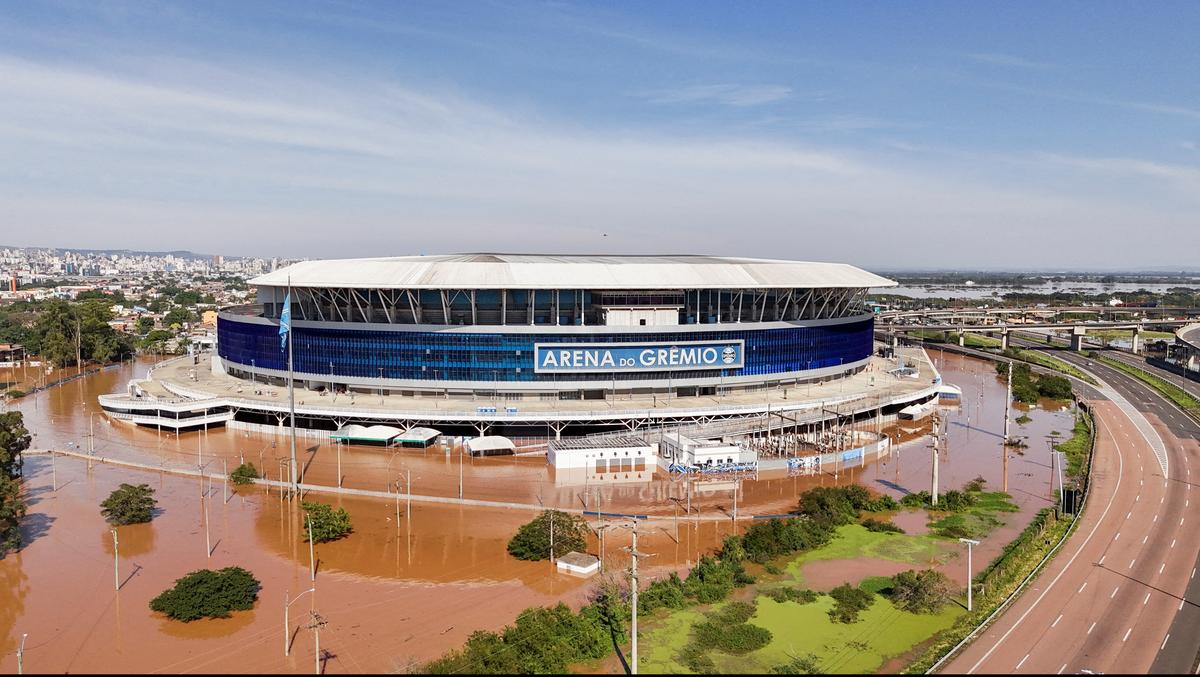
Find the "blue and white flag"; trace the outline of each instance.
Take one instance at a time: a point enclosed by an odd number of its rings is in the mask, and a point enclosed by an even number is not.
[[[281,341],[281,350],[286,348],[288,337],[290,331],[291,317],[290,287],[285,297],[283,308],[281,312],[280,319],[279,334]]]

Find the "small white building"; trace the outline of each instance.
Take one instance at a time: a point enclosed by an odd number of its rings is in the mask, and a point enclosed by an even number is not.
[[[657,448],[640,437],[629,436],[606,438],[580,438],[550,441],[547,457],[547,462],[557,470],[583,469],[595,474],[641,472],[648,469],[652,471],[657,462]]]
[[[593,575],[599,571],[600,564],[599,559],[595,556],[588,554],[576,552],[570,552],[557,560],[556,565],[558,571],[562,573],[566,573],[579,576],[589,576]]]
[[[750,465],[757,463],[757,453],[751,449],[747,449],[736,443],[704,440],[697,440],[672,432],[664,435],[660,444],[660,454],[668,464],[675,464],[690,468],[713,468],[721,466]]]

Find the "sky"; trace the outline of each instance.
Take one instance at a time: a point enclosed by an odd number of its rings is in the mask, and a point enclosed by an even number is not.
[[[567,253],[696,253],[848,262],[874,269],[1200,269],[1200,3],[1024,2],[392,2],[0,2],[0,245],[195,251],[235,256],[346,257],[477,251]]]

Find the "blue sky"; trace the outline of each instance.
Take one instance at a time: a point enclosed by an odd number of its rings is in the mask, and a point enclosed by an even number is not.
[[[224,3],[52,2],[0,5],[0,244],[188,249],[211,253],[325,257],[468,251],[721,253],[852,262],[873,268],[1200,268],[1200,48],[1200,3],[585,3],[551,2]]]

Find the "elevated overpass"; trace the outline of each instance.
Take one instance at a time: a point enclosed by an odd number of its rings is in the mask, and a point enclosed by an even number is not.
[[[1144,319],[1134,321],[1034,322],[983,324],[932,322],[909,324],[892,323],[881,317],[876,330],[889,336],[894,344],[898,335],[903,333],[941,331],[948,339],[957,334],[959,346],[964,346],[966,333],[987,334],[999,334],[1002,350],[1009,348],[1010,334],[1014,331],[1045,330],[1071,330],[1071,349],[1081,351],[1088,330],[1128,330],[1131,334],[1131,348],[1134,353],[1140,352],[1143,331],[1153,328],[1171,328],[1193,326],[1197,329],[1194,334],[1200,344],[1200,324],[1194,324],[1189,320],[1175,320]]]

